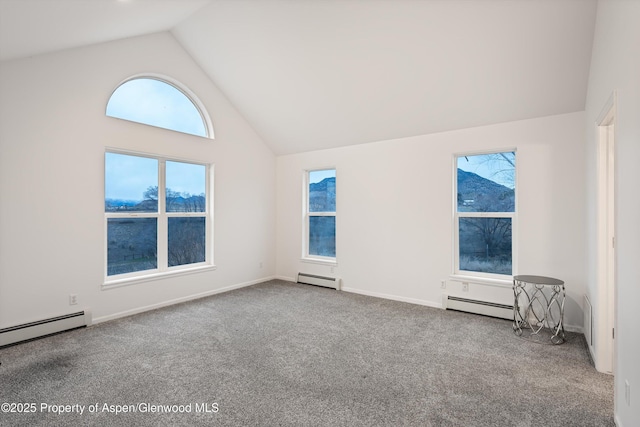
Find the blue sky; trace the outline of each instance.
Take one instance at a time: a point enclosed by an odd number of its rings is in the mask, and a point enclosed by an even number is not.
[[[185,94],[170,84],[152,78],[138,78],[126,82],[116,89],[108,102],[106,114],[110,116],[186,133],[202,136],[207,136],[206,128],[200,112]],[[144,157],[112,153],[106,153],[105,162],[105,199],[142,200],[144,192],[150,187],[158,186],[158,160]],[[174,191],[198,195],[205,193],[206,177],[206,166],[167,161],[166,165],[167,187]]]
[[[206,177],[206,170],[205,166],[171,161],[166,161],[166,186],[171,190],[182,193],[188,193],[192,195],[199,195],[205,193]]]
[[[158,160],[144,157],[107,152],[105,156],[105,199],[112,199],[142,201],[144,192],[150,187],[158,186]],[[170,161],[166,161],[166,177],[167,187],[174,191],[196,195],[205,194],[206,178],[206,167],[201,165]]]
[[[311,184],[320,182],[324,179],[330,177],[335,177],[336,173],[335,169],[329,169],[327,170],[319,170],[309,171],[309,183]]]
[[[158,161],[154,159],[107,152],[105,155],[105,199],[111,199],[134,200],[142,200],[144,191],[150,186],[158,186]]]
[[[117,88],[112,95],[108,103],[106,113],[109,116],[182,132],[202,136],[207,136],[206,128],[200,112],[185,94],[171,85],[162,81],[148,78],[138,78],[126,82]]]

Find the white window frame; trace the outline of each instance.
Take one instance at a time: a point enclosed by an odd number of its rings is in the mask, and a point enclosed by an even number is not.
[[[457,153],[453,154],[453,228],[453,270],[451,276],[452,279],[465,281],[467,280],[481,282],[498,285],[511,286],[513,276],[517,275],[517,263],[518,245],[517,240],[518,208],[518,155],[515,156],[514,177],[514,212],[458,212],[458,203],[457,199],[458,189],[458,178],[457,180],[458,161],[459,157],[493,154],[508,152],[518,153],[516,148],[505,148],[503,149]],[[463,270],[460,269],[459,224],[460,218],[511,218],[512,260],[512,270],[511,275]]]
[[[193,105],[199,114],[203,122],[206,134],[203,138],[214,139],[214,130],[211,118],[203,102],[198,98],[196,94],[185,85],[179,81],[171,77],[156,73],[143,73],[131,76],[119,83],[112,91],[107,102],[107,106],[115,92],[123,85],[133,80],[141,79],[156,80],[171,86],[184,95]],[[186,135],[201,136],[170,128],[160,127],[135,120],[107,115],[105,116],[120,120],[125,120],[147,126],[150,126],[181,133]]]
[[[336,167],[331,166],[327,167],[322,167],[305,170],[303,174],[303,221],[302,244],[303,251],[302,256],[302,261],[323,264],[328,264],[333,266],[337,266],[337,191],[338,173]],[[309,212],[309,200],[310,172],[325,171],[327,170],[334,170],[336,177],[336,212]],[[331,257],[309,254],[309,247],[310,217],[336,217],[336,233],[335,237],[336,253],[336,257]]]
[[[162,156],[154,154],[107,148],[104,152],[153,159],[158,161],[158,212],[104,212],[104,278],[103,289],[149,281],[168,276],[186,274],[215,269],[213,257],[213,164],[179,158]],[[157,268],[115,275],[108,275],[108,220],[115,218],[157,218]],[[178,162],[205,166],[205,191],[206,203],[205,212],[166,212],[166,161]],[[205,218],[205,261],[201,262],[169,267],[168,262],[168,220],[173,217],[200,217]],[[105,172],[103,169],[103,177],[105,177]]]

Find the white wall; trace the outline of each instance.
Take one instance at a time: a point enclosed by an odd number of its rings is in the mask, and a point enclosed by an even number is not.
[[[298,271],[330,275],[332,267],[302,262],[302,174],[305,169],[332,166],[337,168],[337,266],[333,274],[343,278],[343,287],[352,291],[434,306],[441,305],[440,280],[448,280],[452,269],[452,210],[453,154],[470,151],[517,148],[519,225],[517,229],[519,245],[517,270],[519,274],[546,275],[563,279],[567,286],[566,323],[570,328],[580,330],[582,326],[582,299],[587,281],[585,259],[584,113],[562,115],[449,132],[279,157],[277,161],[277,276],[284,278],[294,278]],[[496,288],[472,284],[468,296],[509,303],[513,300],[512,287]],[[460,282],[447,281],[448,293],[462,295]]]
[[[168,32],[7,62],[0,64],[0,293],[0,328],[89,308],[98,321],[145,308],[271,277],[275,274],[275,156]],[[107,146],[210,162],[215,165],[215,231],[214,258],[217,270],[101,291],[104,272],[104,153]],[[199,96],[211,115],[215,130],[215,141],[107,117],[105,113],[106,102],[117,85],[129,76],[146,72],[162,74],[179,80]],[[78,294],[78,306],[69,306],[68,295]]]
[[[617,92],[617,112],[615,128],[616,148],[616,246],[617,302],[616,325],[617,356],[615,360],[615,414],[618,427],[640,426],[640,364],[640,334],[637,329],[640,324],[640,312],[637,307],[640,296],[640,224],[639,218],[640,200],[638,186],[640,175],[638,164],[640,157],[640,24],[640,3],[631,1],[599,1],[586,108],[586,131],[588,200],[589,264],[595,265],[597,250],[595,246],[596,206],[596,129],[595,122],[611,94]],[[605,302],[599,300],[595,277],[595,270],[591,267],[589,275],[588,292],[593,299],[594,309]],[[630,406],[625,401],[625,380],[631,385]]]

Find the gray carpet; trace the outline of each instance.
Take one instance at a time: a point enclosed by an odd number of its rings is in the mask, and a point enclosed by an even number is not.
[[[0,413],[0,424],[15,426],[89,425],[110,426],[206,425],[225,426],[592,426],[613,426],[613,377],[594,371],[582,335],[570,334],[568,343],[555,347],[528,342],[513,335],[509,321],[419,306],[280,281],[273,281],[10,347],[0,350],[0,403],[35,404],[35,413]],[[84,413],[58,414],[56,405],[73,405],[66,410],[84,408]],[[165,409],[156,405],[184,405]],[[138,411],[115,414],[126,409]]]

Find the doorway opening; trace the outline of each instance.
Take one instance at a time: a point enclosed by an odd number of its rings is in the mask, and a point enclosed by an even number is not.
[[[616,204],[615,193],[615,138],[616,96],[614,92],[600,114],[596,123],[597,128],[598,170],[597,225],[598,229],[597,252],[597,293],[598,307],[595,314],[597,326],[595,339],[598,344],[595,350],[596,369],[602,372],[615,374],[615,364],[616,342],[615,338],[616,298],[616,263],[615,208]]]

